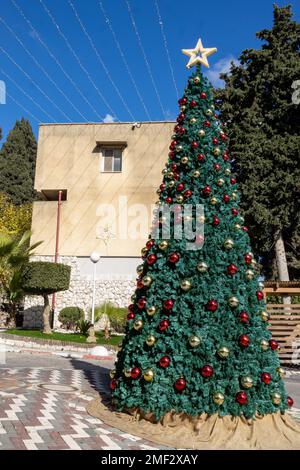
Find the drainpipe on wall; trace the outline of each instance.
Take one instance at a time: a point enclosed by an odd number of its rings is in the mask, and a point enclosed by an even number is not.
[[[54,262],[56,263],[58,262],[59,250],[59,245],[60,225],[61,212],[62,198],[62,190],[59,190],[58,195],[57,215],[56,234],[55,253]],[[52,307],[51,324],[51,328],[53,328],[54,324],[54,315],[56,303],[56,297],[55,292],[52,296]]]

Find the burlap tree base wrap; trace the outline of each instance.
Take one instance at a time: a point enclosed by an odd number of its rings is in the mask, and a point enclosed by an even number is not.
[[[155,423],[152,415],[140,413],[137,409],[131,410],[127,413],[117,412],[112,409],[109,398],[96,398],[88,404],[87,409],[89,414],[100,419],[105,423],[126,432],[154,442],[174,448],[187,449],[200,449],[204,450],[215,449],[226,449],[230,450],[245,449],[257,450],[268,449],[280,449],[285,450],[300,449],[300,428],[288,414],[271,414],[259,417],[255,420],[247,420],[240,417],[220,417],[216,414],[209,416],[205,414],[193,419],[187,415],[175,413],[167,413],[159,423]]]

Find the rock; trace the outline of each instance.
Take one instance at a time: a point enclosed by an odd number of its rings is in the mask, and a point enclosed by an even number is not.
[[[101,346],[96,346],[90,350],[90,354],[96,356],[109,356],[109,352],[105,347]]]

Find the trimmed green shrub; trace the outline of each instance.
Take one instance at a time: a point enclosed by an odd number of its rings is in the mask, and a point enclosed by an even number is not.
[[[22,274],[22,288],[27,294],[38,295],[52,294],[59,291],[69,290],[70,277],[71,267],[63,264],[48,262],[43,262],[37,261],[28,263],[24,268]]]
[[[81,334],[85,336],[88,336],[89,329],[92,325],[89,320],[82,319],[76,322],[76,328],[80,333]]]
[[[61,310],[59,314],[58,319],[62,324],[62,325],[68,329],[75,329],[77,322],[83,319],[84,319],[84,313],[83,309],[80,308],[75,306],[69,306],[71,307],[66,307]]]
[[[104,303],[99,306],[96,306],[95,311],[95,322],[97,322],[103,314],[107,315],[110,321],[111,327],[114,330],[119,333],[125,333],[126,320],[127,310],[126,308],[117,307],[109,302],[108,303]],[[91,317],[91,310],[88,315]]]

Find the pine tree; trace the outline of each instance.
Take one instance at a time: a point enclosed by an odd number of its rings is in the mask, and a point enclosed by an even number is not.
[[[231,174],[227,139],[214,108],[213,89],[198,67],[189,80],[183,97],[179,101],[180,109],[167,163],[163,171],[163,181],[159,189],[159,202],[154,226],[164,230],[166,221],[160,213],[165,204],[172,208],[171,238],[167,239],[150,237],[142,251],[143,263],[138,268],[137,287],[128,312],[126,334],[117,358],[116,369],[110,372],[113,402],[117,410],[130,410],[152,420],[162,420],[170,411],[181,416],[196,417],[203,414],[224,416],[253,418],[270,414],[280,416],[292,402],[285,390],[277,351],[278,345],[268,329],[268,318],[258,277],[257,264],[251,251],[247,230],[239,213],[239,199],[236,180]],[[204,216],[197,216],[204,225],[204,237],[197,229],[194,241],[200,249],[187,249],[188,237],[176,238],[178,223],[184,227],[192,222],[195,231],[198,204],[204,205]],[[193,206],[192,216],[186,217],[186,204]]]
[[[11,199],[13,203],[18,205],[27,202],[33,201],[34,197],[34,180],[36,159],[37,147],[37,143],[29,121],[23,118],[19,121],[16,121],[14,128],[10,131],[5,142],[2,147],[0,154],[0,183],[1,191],[6,193]]]
[[[230,138],[229,150],[236,163],[242,197],[241,206],[253,237],[252,244],[258,255],[262,256],[262,260],[267,277],[276,277],[282,280],[288,280],[284,258],[280,254],[280,249],[284,241],[290,273],[293,277],[300,278],[300,269],[298,247],[295,243],[300,237],[300,217],[299,213],[300,181],[300,123],[299,106],[291,101],[294,91],[293,84],[300,78],[300,62],[299,58],[300,38],[300,25],[293,21],[291,6],[280,8],[274,5],[274,26],[257,33],[257,37],[265,42],[260,49],[244,50],[239,59],[240,65],[232,67],[230,73],[223,75],[225,82],[225,88],[217,93],[222,119],[227,125],[227,131]]]

